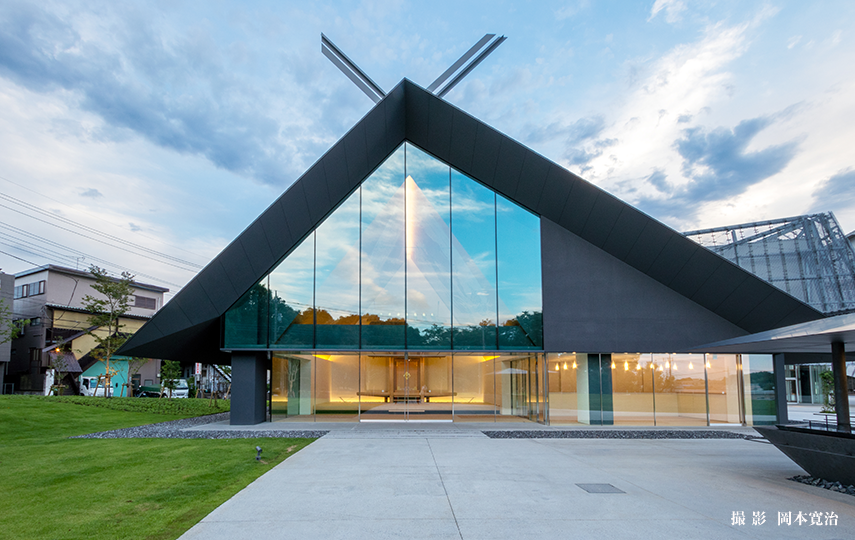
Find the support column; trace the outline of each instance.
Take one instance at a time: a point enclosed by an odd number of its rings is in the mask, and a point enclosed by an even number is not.
[[[832,345],[832,370],[834,378],[835,408],[838,427],[838,431],[847,431],[851,430],[846,367],[845,348],[843,342],[834,342]]]
[[[266,353],[244,352],[234,352],[232,356],[232,378],[230,420],[230,425],[252,425],[261,423],[266,420],[266,385],[267,363]]]
[[[786,380],[785,357],[783,353],[773,354],[773,368],[775,379],[776,413],[776,424],[788,424],[788,409]]]

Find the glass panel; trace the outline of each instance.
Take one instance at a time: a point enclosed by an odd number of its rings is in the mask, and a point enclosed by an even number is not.
[[[654,425],[654,375],[651,367],[651,354],[613,354],[612,357],[615,367],[612,371],[612,380],[614,420],[615,425],[627,425],[650,426]]]
[[[315,399],[315,418],[319,421],[357,421],[359,411],[359,355],[314,354],[314,358],[316,378],[314,395]]]
[[[362,354],[360,370],[361,378],[359,395],[361,415],[362,419],[369,420],[373,418],[383,418],[375,415],[386,413],[387,404],[391,402],[392,388],[392,361],[391,357]]]
[[[455,354],[453,358],[454,395],[454,418],[458,421],[494,422],[497,411],[497,405],[495,383],[493,370],[495,355],[488,356],[465,354]]]
[[[498,280],[499,349],[513,349],[542,348],[542,312],[540,238],[540,222],[538,217],[497,194],[496,199]]]
[[[315,302],[316,306],[316,348],[323,349],[347,348],[354,349],[359,348],[359,250],[360,194],[358,189],[324,221],[316,230],[315,278],[316,282]]]
[[[224,326],[224,348],[263,348],[267,346],[267,314],[269,298],[267,284],[267,276],[242,296],[239,301],[226,312]]]
[[[454,330],[453,349],[495,350],[497,346],[496,322],[497,318],[495,219],[495,193],[458,172],[451,170],[452,237],[451,241],[453,308]]]
[[[418,392],[418,399],[410,402],[409,406],[410,420],[428,420],[435,421],[439,420],[452,421],[452,405],[455,395],[455,389],[453,384],[452,363],[452,356],[435,356],[416,358],[410,356],[410,363],[416,362],[419,370],[419,385],[414,387]]]
[[[362,348],[375,349],[404,348],[405,314],[404,189],[404,146],[402,145],[361,185],[362,209],[361,225],[362,229],[361,280]]]
[[[290,355],[277,353],[272,356],[271,387],[272,413],[274,421],[286,419],[302,421],[311,421],[313,412],[312,407],[313,369],[312,356],[297,354]]]
[[[451,349],[451,282],[449,166],[435,159],[411,145],[406,145],[406,252],[407,324],[408,328],[407,347],[411,349]]]
[[[314,273],[314,235],[310,235],[295,249],[289,254],[269,276],[271,293],[270,306],[270,341],[272,347],[280,347],[309,348],[313,347],[314,321],[313,303]]]
[[[647,370],[654,374],[655,402],[655,425],[660,426],[680,426],[707,425],[706,389],[702,371],[703,355],[681,354],[653,354],[652,359],[655,369]]]
[[[747,425],[765,425],[777,423],[776,394],[773,355],[752,354],[754,355],[741,355],[745,408],[745,420]]]
[[[577,407],[577,371],[578,367],[575,354],[563,353],[549,353],[547,357],[548,380],[549,420],[551,424],[574,424],[579,422]]]
[[[709,354],[706,357],[706,374],[708,383],[709,417],[710,423],[729,423],[736,424],[740,423],[738,380],[738,373],[735,355]]]

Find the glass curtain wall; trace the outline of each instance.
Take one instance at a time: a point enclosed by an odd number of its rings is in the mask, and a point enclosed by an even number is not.
[[[692,426],[714,424],[741,424],[753,425],[775,422],[775,391],[772,355],[637,354],[604,354],[550,353],[546,356],[549,423],[555,424],[622,425],[645,426]]]
[[[294,353],[278,352],[273,354],[271,376],[271,414],[274,421],[417,421],[520,422],[529,421],[546,422],[546,407],[542,353],[512,353],[487,355],[471,353],[447,354],[424,352],[391,352],[339,353],[327,351]]]
[[[539,217],[464,175],[407,142],[398,149],[263,279],[224,315],[224,348],[233,349],[247,348],[341,350],[542,350],[542,314]]]

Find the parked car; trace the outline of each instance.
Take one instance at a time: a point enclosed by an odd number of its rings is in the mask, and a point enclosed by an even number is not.
[[[99,377],[82,377],[80,380],[80,395],[87,396],[92,396],[103,397],[105,394],[105,381],[102,376],[100,385],[98,381]],[[113,396],[116,395],[115,388],[112,387],[106,390],[109,396]]]
[[[186,379],[177,379],[175,388],[171,393],[171,398],[189,398],[189,386]],[[141,386],[137,394],[138,397],[160,397],[162,388],[161,385],[148,385],[146,386]],[[164,397],[168,397],[169,392],[168,388],[164,394]]]

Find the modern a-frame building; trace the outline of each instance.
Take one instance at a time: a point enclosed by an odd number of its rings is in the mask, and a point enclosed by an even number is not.
[[[408,80],[403,80],[256,220],[127,342],[120,354],[233,365],[232,424],[256,424],[268,419],[349,420],[541,421],[551,423],[677,425],[775,422],[775,392],[771,355],[688,354],[694,347],[823,317],[821,313],[502,134]]]

